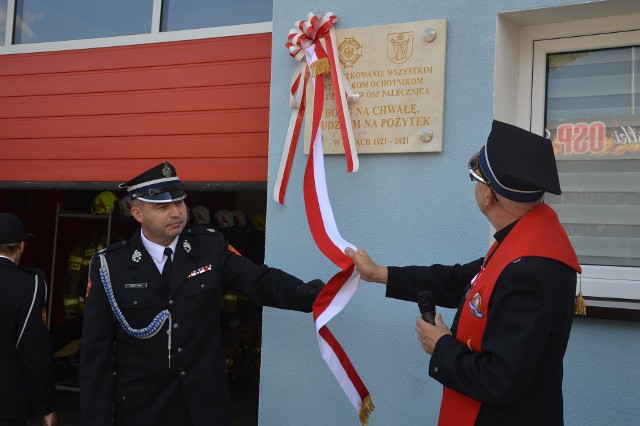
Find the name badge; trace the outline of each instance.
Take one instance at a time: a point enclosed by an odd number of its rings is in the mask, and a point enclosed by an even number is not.
[[[147,283],[129,283],[124,285],[125,289],[129,288],[138,289],[143,288],[147,288]]]

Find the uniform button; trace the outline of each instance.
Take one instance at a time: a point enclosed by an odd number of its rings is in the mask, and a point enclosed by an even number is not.
[[[169,305],[173,305],[174,304],[174,300],[172,299],[168,301]]]
[[[179,328],[179,324],[178,323],[174,323],[173,326],[174,329],[178,329]]]
[[[203,282],[201,285],[201,288],[204,288],[205,286],[205,285]]]
[[[186,377],[186,371],[182,371],[181,370],[180,375],[184,377],[185,375]]]
[[[181,347],[180,347],[177,349],[178,353],[182,353],[183,352],[183,348]]]
[[[434,367],[433,371],[436,375],[439,371],[439,368],[437,366],[435,367]]]
[[[138,303],[137,299],[136,301],[135,299],[133,302],[133,305],[137,305]]]
[[[123,401],[126,400],[126,396],[122,396],[122,399]]]

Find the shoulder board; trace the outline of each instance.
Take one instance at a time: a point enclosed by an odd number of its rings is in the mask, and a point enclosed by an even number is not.
[[[43,279],[43,277],[42,273],[40,273],[32,268],[19,266],[16,268],[20,271],[33,277],[37,275],[40,278],[38,279]]]
[[[220,234],[215,229],[215,228],[209,225],[197,225],[199,226],[195,226],[185,229],[186,234],[197,235],[206,234],[213,235]]]
[[[130,243],[131,239],[126,239],[114,243],[109,245],[108,247],[102,249],[97,253],[106,253],[114,251],[123,248],[127,247]]]

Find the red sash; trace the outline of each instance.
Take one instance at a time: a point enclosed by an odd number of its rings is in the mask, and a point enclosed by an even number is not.
[[[545,204],[541,204],[522,217],[499,246],[487,264],[475,278],[463,306],[455,338],[476,352],[482,352],[482,338],[487,322],[489,301],[498,278],[507,265],[520,257],[540,257],[553,259],[563,263],[580,273],[581,269],[574,250],[554,211]],[[481,406],[481,402],[445,387],[439,417],[439,426],[457,426],[474,425]],[[493,244],[487,256],[495,249],[497,243]]]

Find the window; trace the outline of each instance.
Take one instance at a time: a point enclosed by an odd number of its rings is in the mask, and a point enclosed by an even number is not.
[[[7,14],[7,0],[0,0],[0,45],[4,44],[6,28]]]
[[[563,194],[559,196],[549,196],[545,199],[557,212],[576,250],[583,269],[583,288],[588,305],[640,309],[640,56],[640,31],[625,31],[613,33],[533,41],[533,80],[531,88],[531,130],[540,134],[544,133],[553,141]]]
[[[638,46],[618,48],[554,53],[547,54],[545,125],[545,132],[554,141],[558,167],[564,190],[562,195],[549,197],[548,201],[558,212],[579,256],[582,265],[640,266],[640,133],[640,109],[638,89],[639,73],[637,56]]]
[[[213,2],[206,0],[163,0],[161,31],[170,31],[213,27],[220,26],[265,22],[272,21],[273,1],[261,0],[237,0],[229,2]]]
[[[272,0],[239,0],[226,4],[202,0],[114,0],[110,1],[88,0],[0,0],[0,55],[8,54],[115,46],[189,40],[206,38],[268,33],[272,31]]]
[[[108,1],[100,0],[16,0],[16,17],[13,44],[21,44],[105,37],[149,33],[151,27],[151,20],[153,4],[153,0],[112,0]]]

